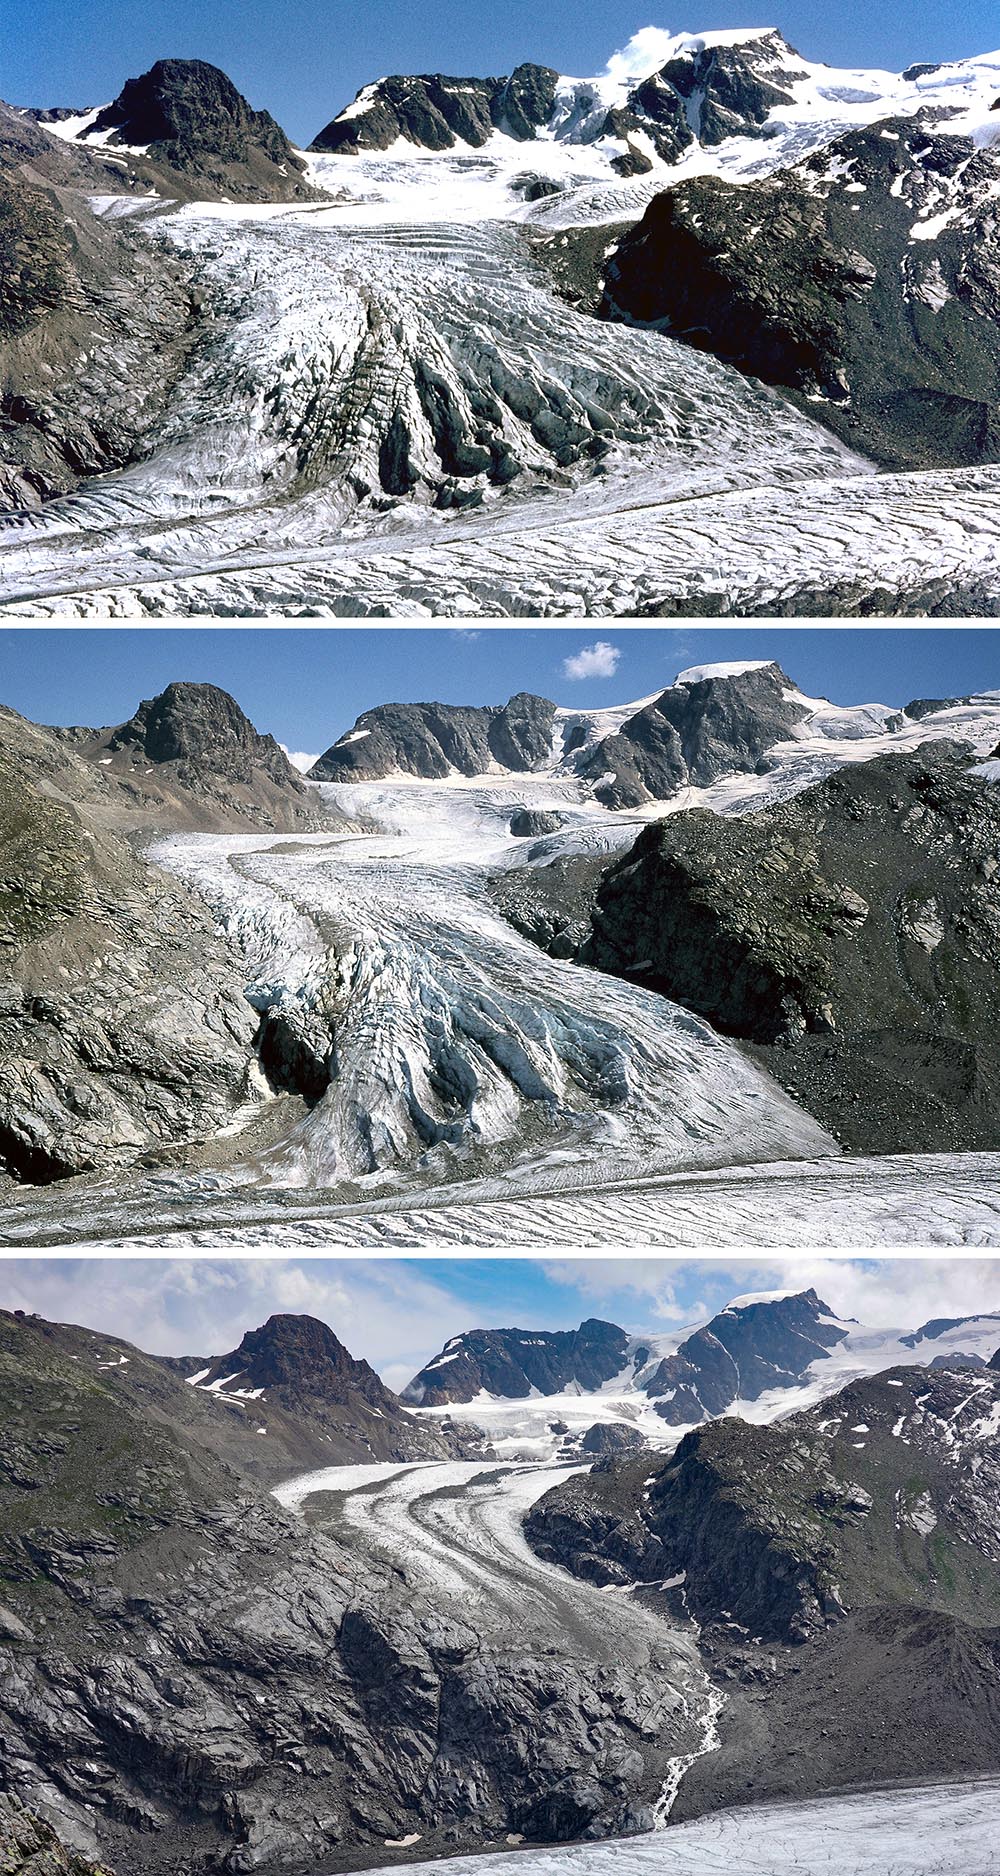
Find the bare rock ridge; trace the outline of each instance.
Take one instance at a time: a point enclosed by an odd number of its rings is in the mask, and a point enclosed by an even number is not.
[[[514,772],[527,772],[540,766],[550,756],[555,707],[549,700],[521,692],[502,706],[468,706],[428,703],[382,705],[361,714],[354,727],[321,756],[310,772],[311,779],[342,782],[375,779],[399,771],[429,779],[444,778],[452,774],[479,775],[499,766]]]
[[[269,1437],[274,1438],[274,1415],[280,1420],[280,1453],[267,1452],[268,1467],[279,1466],[288,1448],[288,1426],[294,1423],[308,1430],[317,1464],[377,1458],[408,1460],[447,1456],[453,1445],[437,1427],[417,1422],[366,1361],[354,1359],[327,1324],[306,1315],[277,1314],[256,1330],[247,1331],[238,1347],[223,1356],[170,1359],[164,1363],[200,1393],[214,1396],[219,1403],[232,1402],[264,1419]]]
[[[223,71],[205,61],[171,58],[158,60],[146,73],[127,81],[118,97],[81,130],[81,140],[100,139],[109,147],[125,149],[138,176],[150,171],[167,194],[172,187],[183,195],[192,191],[203,199],[223,196],[237,200],[315,200],[319,193],[304,181],[305,164],[268,111],[254,111]]]
[[[619,1326],[590,1318],[573,1331],[553,1331],[508,1329],[468,1331],[452,1339],[441,1353],[408,1384],[402,1398],[426,1407],[474,1400],[481,1391],[513,1399],[527,1398],[533,1392],[556,1395],[572,1383],[590,1391],[623,1371],[630,1339]]]
[[[765,135],[767,114],[775,105],[792,102],[786,87],[797,56],[776,31],[739,44],[697,47],[682,51],[631,89],[620,104],[602,109],[598,92],[578,81],[571,87],[551,68],[525,63],[506,78],[393,75],[363,88],[353,103],[318,133],[311,149],[346,154],[387,149],[399,138],[434,151],[454,148],[458,142],[480,148],[496,132],[530,144],[542,131],[586,142],[608,137],[625,141],[625,151],[614,160],[623,176],[651,170],[648,146],[665,162],[674,162],[699,139],[711,146],[732,135]]]
[[[995,1477],[1000,1466],[1000,1379],[981,1369],[974,1385],[962,1370],[900,1368],[851,1384],[816,1407],[765,1427],[726,1417],[686,1435],[672,1456],[651,1466],[650,1455],[609,1461],[547,1494],[527,1515],[526,1534],[539,1555],[599,1584],[667,1584],[700,1622],[703,1658],[727,1696],[719,1750],[700,1760],[685,1780],[675,1816],[691,1816],[737,1798],[763,1800],[903,1778],[992,1770],[997,1763],[1000,1638],[1000,1534]],[[934,1687],[934,1713],[926,1705],[927,1688]]]
[[[685,785],[704,786],[725,773],[752,771],[773,743],[794,734],[809,712],[796,698],[794,686],[778,664],[772,661],[731,672],[684,676],[583,758],[579,772],[595,780],[595,797],[610,808],[632,807],[653,799],[667,799]],[[567,753],[572,753],[572,732],[567,740]]]
[[[1000,156],[919,116],[894,118],[840,137],[793,167],[738,186],[717,177],[694,178],[656,196],[606,264],[601,315],[653,326],[787,392],[851,446],[890,468],[977,464],[1000,460],[1000,428],[995,417],[1000,389],[1000,220],[997,209]]]
[[[590,1318],[574,1331],[503,1329],[469,1331],[455,1338],[409,1383],[402,1398],[427,1407],[475,1400],[481,1392],[496,1398],[515,1399],[558,1394],[568,1388],[591,1392],[616,1379],[650,1397],[659,1416],[673,1426],[689,1426],[726,1411],[738,1400],[753,1401],[776,1389],[793,1388],[845,1338],[849,1331],[812,1289],[800,1293],[737,1299],[659,1360],[640,1338],[631,1338],[618,1326]]]
[[[447,779],[451,774],[484,775],[501,769],[513,773],[537,772],[560,763],[571,773],[593,782],[595,798],[610,808],[630,807],[654,799],[667,799],[686,784],[704,785],[726,772],[753,770],[775,741],[793,735],[809,714],[780,665],[771,660],[737,670],[686,674],[612,733],[593,742],[587,712],[562,711],[560,755],[555,750],[556,708],[549,700],[522,692],[501,707],[433,704],[385,704],[362,713],[353,727],[323,754],[310,772],[313,779],[342,782],[379,779],[400,772],[431,779]]]
[[[597,893],[591,935],[579,954],[583,962],[635,978],[706,1016],[724,1033],[746,1040],[769,1070],[848,1146],[879,1150],[927,1150],[995,1145],[1000,1058],[995,1047],[998,970],[994,880],[1000,851],[1000,796],[973,768],[968,747],[940,742],[843,768],[790,800],[737,820],[695,810],[652,823],[605,875]]]
[[[0,1794],[0,1867],[6,1876],[110,1876],[109,1872],[98,1868],[89,1858],[81,1856],[61,1842],[57,1833],[47,1822],[27,1809],[12,1795]]]

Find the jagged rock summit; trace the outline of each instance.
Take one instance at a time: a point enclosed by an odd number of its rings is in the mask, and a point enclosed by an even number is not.
[[[573,1387],[587,1391],[596,1389],[624,1369],[630,1338],[620,1326],[590,1318],[573,1331],[505,1329],[471,1330],[451,1339],[441,1353],[411,1380],[402,1398],[425,1407],[472,1401],[482,1392],[511,1399],[525,1399],[534,1393],[553,1395]]]
[[[89,140],[128,150],[138,166],[166,169],[175,187],[204,196],[218,195],[240,200],[280,200],[311,199],[315,194],[303,180],[306,166],[268,111],[255,111],[222,70],[200,59],[165,58],[157,61],[145,74],[128,80],[115,100],[95,114],[79,133],[84,142]]]
[[[523,773],[543,766],[551,756],[555,706],[547,699],[521,692],[502,706],[469,706],[429,703],[381,705],[360,715],[354,727],[322,755],[310,771],[311,779],[342,782],[376,779],[398,772],[430,779],[444,779],[453,774],[478,775],[500,768]]]
[[[592,144],[608,139],[617,147],[611,164],[623,177],[650,171],[654,158],[671,164],[699,140],[709,148],[732,136],[756,137],[765,134],[770,111],[794,103],[789,85],[806,77],[802,60],[775,29],[679,36],[667,42],[664,62],[640,80],[568,78],[546,66],[523,62],[507,77],[471,78],[440,75],[390,76],[363,88],[354,101],[317,135],[312,150],[348,154],[388,150],[400,139],[432,151],[484,146],[496,133],[527,144],[542,136],[562,142]]]
[[[326,1322],[306,1314],[273,1313],[261,1327],[246,1332],[237,1348],[212,1360],[204,1370],[197,1363],[198,1384],[210,1391],[241,1393],[265,1392],[289,1409],[320,1402],[340,1406],[359,1396],[370,1408],[399,1415],[399,1404],[366,1361],[353,1358]],[[185,1365],[192,1368],[198,1358],[192,1358]]]
[[[276,783],[302,795],[306,792],[304,783],[273,736],[259,733],[230,694],[214,685],[181,681],[170,683],[162,693],[141,703],[133,717],[113,731],[107,743],[112,753],[135,749],[152,763],[185,765],[190,771],[206,769],[235,780],[247,782],[260,770]]]

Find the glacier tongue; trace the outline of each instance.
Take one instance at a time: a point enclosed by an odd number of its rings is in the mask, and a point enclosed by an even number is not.
[[[662,1170],[837,1153],[833,1140],[708,1024],[650,992],[552,960],[522,938],[495,913],[481,890],[488,871],[521,856],[506,827],[512,803],[561,792],[572,801],[574,784],[520,777],[482,787],[353,785],[328,790],[336,805],[397,830],[330,843],[317,836],[293,843],[238,836],[174,836],[156,855],[199,885],[230,928],[245,931],[258,975],[282,994],[304,999],[330,1020],[337,1068],[327,1092],[284,1141],[228,1177],[286,1187],[341,1187],[345,1196],[499,1173],[506,1189],[558,1189]],[[577,823],[607,821],[601,809],[577,799]]]

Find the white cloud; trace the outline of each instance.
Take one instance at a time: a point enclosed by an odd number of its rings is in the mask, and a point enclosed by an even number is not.
[[[577,654],[566,657],[563,662],[563,674],[571,680],[612,677],[616,671],[621,655],[619,648],[606,641],[597,641],[593,645],[582,648]]]
[[[353,1355],[391,1373],[389,1384],[401,1388],[452,1336],[469,1327],[470,1309],[417,1267],[393,1260],[150,1260],[93,1258],[84,1260],[0,1260],[0,1306],[36,1312],[51,1320],[71,1322],[119,1336],[153,1354],[216,1355],[236,1347],[247,1329],[259,1326],[274,1312],[307,1313],[325,1321]]]
[[[637,1298],[633,1319],[622,1326],[640,1330],[644,1322],[694,1323],[717,1311],[732,1296],[760,1291],[814,1289],[838,1315],[880,1328],[915,1328],[932,1317],[959,1317],[975,1313],[1000,1313],[1000,1259],[955,1258],[941,1257],[861,1259],[801,1256],[758,1261],[622,1259],[569,1260],[545,1264],[550,1279],[570,1285],[597,1303],[617,1296],[620,1315],[623,1295]]]
[[[629,39],[626,45],[611,56],[603,76],[617,82],[642,79],[663,66],[676,48],[676,37],[664,29],[650,26],[641,29]]]
[[[319,759],[319,753],[309,753],[290,750],[285,744],[279,744],[293,767],[306,774]]]

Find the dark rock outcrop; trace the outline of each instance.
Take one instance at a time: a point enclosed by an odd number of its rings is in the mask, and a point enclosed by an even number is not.
[[[521,807],[512,814],[510,822],[510,833],[517,838],[535,838],[559,831],[563,824],[563,818],[558,812],[539,809],[532,809]]]
[[[544,763],[551,754],[555,706],[550,701],[522,692],[502,706],[468,706],[427,703],[381,705],[360,715],[353,729],[323,754],[310,771],[311,779],[341,782],[379,779],[399,770],[428,779],[444,779],[455,772],[471,776],[483,774],[497,764],[515,773],[528,772]]]
[[[847,1145],[868,1151],[995,1146],[1000,1076],[996,878],[1000,852],[1000,795],[969,770],[970,750],[942,742],[844,768],[791,800],[738,820],[693,810],[645,828],[631,851],[604,875],[582,960],[639,980],[704,1015],[720,1030],[753,1045],[770,1071]]]
[[[1000,1661],[1000,1525],[997,1517],[1000,1440],[990,1429],[1000,1398],[1000,1376],[971,1390],[968,1373],[901,1368],[850,1385],[812,1409],[768,1427],[725,1418],[687,1435],[670,1458],[614,1460],[556,1488],[529,1511],[525,1533],[539,1555],[601,1585],[655,1584],[667,1603],[680,1594],[701,1625],[702,1658],[728,1697],[720,1750],[701,1759],[685,1779],[676,1813],[680,1818],[736,1801],[803,1796],[854,1785],[998,1768],[997,1666]]]
[[[668,799],[687,784],[702,786],[731,771],[753,771],[767,749],[796,730],[805,720],[809,711],[788,695],[795,688],[777,663],[771,662],[729,675],[724,673],[676,683],[595,747],[580,765],[581,774],[595,778],[595,797],[611,808],[633,807],[651,799]]]
[[[645,1391],[656,1400],[658,1413],[673,1426],[690,1425],[726,1411],[737,1399],[754,1400],[773,1389],[795,1387],[815,1362],[824,1360],[847,1333],[812,1289],[800,1294],[735,1302],[682,1343],[675,1354],[665,1357],[645,1385]]]
[[[558,1394],[574,1382],[584,1389],[595,1389],[620,1372],[625,1364],[629,1338],[621,1327],[590,1318],[572,1332],[512,1329],[472,1330],[453,1338],[441,1353],[412,1379],[402,1397],[426,1407],[473,1400],[481,1391],[512,1399],[528,1398],[534,1388],[541,1395]]]
[[[602,315],[655,326],[792,395],[809,415],[826,423],[847,443],[887,467],[982,464],[1000,459],[1000,427],[995,416],[1000,390],[1000,216],[996,199],[1000,170],[997,154],[918,119],[895,119],[844,135],[792,168],[738,187],[713,176],[693,179],[654,198],[641,222],[623,238],[606,268]]]
[[[553,957],[571,959],[588,938],[597,890],[611,861],[607,855],[572,855],[547,862],[509,869],[489,880],[487,888],[490,900],[510,924]]]
[[[225,195],[234,200],[275,200],[315,199],[316,193],[302,180],[306,166],[268,111],[254,111],[222,70],[201,60],[171,59],[158,60],[145,74],[127,81],[118,96],[82,134],[83,139],[101,136],[114,146],[125,146],[143,153],[134,159],[137,167],[163,168],[202,199]]]
[[[647,1443],[640,1429],[623,1422],[599,1422],[587,1429],[580,1443],[580,1453],[602,1457],[611,1454],[620,1454],[645,1447]]]

